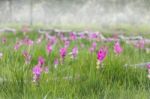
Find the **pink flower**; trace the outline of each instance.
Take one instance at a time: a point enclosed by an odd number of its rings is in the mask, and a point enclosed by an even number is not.
[[[23,55],[25,58],[25,63],[28,64],[30,63],[32,56],[31,58],[31,54],[30,56],[29,54],[26,50],[25,52],[24,50]]]
[[[33,69],[32,71],[34,75],[40,75],[42,71],[42,67],[40,65],[36,65]]]
[[[3,44],[6,43],[6,38],[4,37],[3,36],[2,41]]]
[[[17,42],[14,47],[14,51],[15,49],[16,51],[20,48],[21,44],[20,42]]]
[[[147,65],[148,73],[148,77],[150,80],[150,64]]]
[[[45,62],[44,58],[40,56],[38,59],[38,63],[41,67]]]
[[[122,47],[121,47],[119,42],[117,41],[114,46],[114,52],[117,54],[119,54],[123,51]]]
[[[58,59],[55,59],[54,62],[54,66],[56,69],[59,63]]]
[[[136,44],[135,46],[138,48],[143,49],[145,46],[145,41],[143,40],[139,40]]]
[[[150,64],[149,65],[148,63],[147,68],[150,69]]]
[[[42,72],[42,67],[40,65],[36,65],[32,70],[34,76],[33,77],[33,82],[35,82],[39,80],[40,78],[40,76]]]
[[[47,73],[49,72],[49,69],[47,65],[45,68],[44,66],[44,72]]]
[[[57,65],[59,64],[58,59],[55,59],[54,64]]]
[[[65,48],[61,48],[60,51],[60,55],[64,60],[65,55],[66,57],[67,49]]]
[[[90,48],[89,50],[92,54],[96,49],[97,43],[95,42],[93,42],[91,47]]]
[[[108,52],[108,49],[105,47],[101,47],[103,48],[100,48],[97,54],[97,59],[101,62],[104,60]]]
[[[49,55],[51,53],[52,49],[52,47],[50,43],[48,45],[47,43],[46,49]]]
[[[72,40],[76,40],[77,37],[76,36],[72,31],[70,34],[70,39]]]
[[[43,39],[43,35],[42,35],[37,39],[36,43],[39,43],[37,44],[41,43],[42,39]]]
[[[92,47],[89,48],[90,53],[92,53],[96,50]]]
[[[56,43],[57,41],[56,37],[54,36],[53,35],[50,39],[50,44],[52,45]]]
[[[75,58],[76,58],[76,57],[78,53],[78,48],[76,47],[75,46],[72,50],[72,57]]]
[[[97,44],[98,43],[94,42],[93,41],[92,46],[95,50],[97,45]]]
[[[95,33],[91,33],[90,35],[89,33],[89,38],[91,39],[95,39],[99,36]]]
[[[64,44],[65,43],[64,47],[65,45],[65,48],[68,48],[70,44],[70,41],[69,40],[65,40]]]
[[[84,39],[85,38],[85,34],[83,33],[81,33],[80,36],[81,39]]]
[[[33,41],[30,39],[27,38],[23,39],[22,43],[23,41],[23,44],[30,46],[33,45]]]

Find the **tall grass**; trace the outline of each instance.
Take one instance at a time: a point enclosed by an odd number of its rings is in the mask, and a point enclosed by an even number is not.
[[[124,64],[131,64],[149,61],[150,55],[143,51],[139,55],[139,51],[135,48],[133,46],[122,43],[121,44],[124,50],[122,54],[118,56],[114,54],[113,49],[113,43],[96,42],[98,43],[97,51],[102,45],[107,45],[109,48],[109,52],[106,58],[103,63],[104,67],[99,70],[96,69],[96,63],[97,59],[96,52],[91,54],[88,49],[93,41],[82,40],[78,40],[74,42],[71,42],[70,48],[68,50],[69,53],[75,44],[79,47],[79,53],[76,60],[71,59],[69,55],[66,56],[64,64],[59,64],[58,68],[54,68],[54,64],[53,64],[55,57],[59,57],[59,48],[63,46],[59,40],[58,44],[54,48],[51,54],[47,56],[45,49],[46,44],[46,40],[44,40],[39,44],[35,44],[31,47],[29,51],[32,56],[31,64],[27,65],[24,63],[24,59],[22,55],[22,50],[28,50],[28,47],[21,47],[16,53],[13,48],[15,43],[17,39],[20,39],[24,37],[22,33],[17,33],[17,35],[15,36],[11,34],[7,34],[1,35],[7,38],[6,44],[0,44],[0,51],[4,54],[0,62],[0,99],[150,99],[149,91],[150,93],[150,82],[147,76],[147,69],[143,68],[136,68],[131,66],[125,67]],[[38,56],[42,56],[47,60],[45,65],[49,67],[49,73],[47,74],[42,73],[40,80],[38,85],[32,82],[32,68],[37,64],[37,60]],[[39,36],[36,32],[27,34],[30,38],[34,40]],[[81,48],[80,45],[81,42],[85,44],[85,48]]]

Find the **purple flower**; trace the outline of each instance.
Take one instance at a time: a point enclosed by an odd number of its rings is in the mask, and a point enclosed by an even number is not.
[[[6,42],[7,41],[5,37],[2,38],[2,43],[5,44]]]
[[[42,39],[43,39],[43,35],[42,35],[37,39],[36,43],[39,43],[37,44],[41,43]]]
[[[54,36],[50,38],[50,44],[52,45],[56,43],[57,41],[56,37]]]
[[[96,50],[92,47],[89,48],[90,53],[92,53]]]
[[[45,59],[44,58],[40,56],[38,59],[38,64],[41,66],[45,63]]]
[[[96,49],[97,43],[95,42],[93,42],[91,48],[90,46],[89,50],[92,54]]]
[[[148,73],[148,77],[150,80],[150,64],[147,65]]]
[[[50,43],[48,43],[46,47],[46,49],[49,55],[51,53],[52,49],[52,47]]]
[[[97,54],[97,58],[100,62],[101,63],[105,58],[108,52],[108,49],[105,47],[101,47],[103,48],[100,48]]]
[[[72,50],[72,57],[75,58],[76,58],[76,57],[78,53],[78,47],[74,47]]]
[[[95,50],[97,45],[97,44],[98,43],[94,42],[93,41],[92,46]]]
[[[85,34],[83,33],[81,33],[80,36],[80,38],[84,39],[85,38]]]
[[[91,33],[90,35],[89,33],[89,38],[91,39],[95,39],[99,36],[95,33]]]
[[[37,82],[40,78],[40,76],[42,72],[42,67],[40,65],[36,65],[35,68],[34,66],[32,70],[33,74],[33,82]]]
[[[59,63],[58,59],[55,59],[54,62],[54,66],[56,69]]]
[[[32,71],[34,75],[40,75],[42,71],[42,67],[40,65],[36,65],[33,69]]]
[[[140,49],[144,49],[145,45],[145,40],[141,39],[143,40],[139,40],[136,44],[135,46]]]
[[[44,72],[47,73],[49,72],[49,69],[47,65],[45,68],[44,66]]]
[[[114,46],[114,52],[117,54],[119,54],[123,51],[122,47],[121,47],[119,42],[117,41]]]
[[[64,47],[65,45],[65,48],[68,48],[70,44],[70,41],[69,40],[65,40],[64,44],[65,43]]]
[[[30,39],[26,38],[22,40],[23,44],[30,46],[33,45],[33,41]]]
[[[16,51],[20,48],[21,44],[22,43],[18,42],[14,45],[14,50],[16,50]]]
[[[70,35],[70,39],[72,40],[76,40],[77,37],[76,37],[75,33],[71,32]]]
[[[25,59],[25,63],[28,64],[30,63],[32,56],[31,58],[31,54],[30,56],[29,54],[26,50],[25,52],[24,50],[23,55]]]
[[[150,64],[149,65],[148,63],[147,68],[150,69]]]
[[[64,60],[65,55],[66,57],[67,49],[65,48],[61,48],[60,51],[60,55]]]

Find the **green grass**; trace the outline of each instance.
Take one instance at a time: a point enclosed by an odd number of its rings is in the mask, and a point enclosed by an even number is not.
[[[4,54],[2,59],[0,61],[0,78],[4,79],[0,83],[0,99],[150,99],[150,81],[147,77],[147,69],[143,68],[135,68],[131,66],[127,67],[124,67],[125,64],[134,64],[149,61],[150,55],[143,51],[139,54],[139,50],[130,45],[126,45],[123,41],[121,44],[124,49],[123,53],[117,57],[113,51],[113,43],[109,43],[97,42],[98,45],[97,50],[103,45],[107,45],[109,48],[109,52],[106,58],[103,63],[105,67],[97,71],[96,66],[97,57],[96,53],[90,54],[87,49],[91,46],[92,41],[83,40],[79,40],[71,43],[70,47],[67,52],[70,52],[74,45],[78,45],[79,49],[79,53],[76,60],[72,60],[69,55],[66,56],[64,64],[60,65],[55,70],[53,62],[55,57],[59,57],[59,48],[64,47],[60,41],[56,42],[58,43],[54,48],[50,56],[45,53],[46,40],[44,39],[41,44],[34,44],[30,49],[26,46],[21,47],[16,53],[13,48],[17,38],[20,39],[24,38],[23,33],[17,33],[17,35],[9,34],[4,34],[0,36],[5,38],[6,36],[7,40],[6,44],[0,43],[0,51]],[[40,80],[38,85],[35,85],[32,81],[32,69],[37,63],[38,56],[43,56],[46,61],[45,65],[49,67],[49,74],[42,73]],[[28,65],[24,64],[24,59],[22,55],[22,50],[28,50],[32,56],[31,64]],[[34,40],[39,36],[36,32],[27,34],[30,38]],[[85,44],[85,48],[82,48],[79,46],[81,42]]]

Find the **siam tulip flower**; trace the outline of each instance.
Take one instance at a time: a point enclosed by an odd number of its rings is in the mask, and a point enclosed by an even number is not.
[[[136,44],[135,46],[140,49],[144,49],[145,45],[145,40],[139,40]]]
[[[85,38],[85,34],[83,33],[81,33],[80,36],[81,39],[84,39]]]
[[[50,44],[52,45],[56,43],[57,41],[56,37],[54,36],[53,35],[50,39]]]
[[[114,38],[108,38],[103,41],[107,42],[111,42],[114,41]]]
[[[90,48],[89,50],[92,54],[96,49],[97,43],[95,42],[93,42],[91,47]]]
[[[29,54],[26,50],[25,52],[24,50],[23,55],[25,59],[25,63],[28,64],[31,62],[31,58],[32,58],[30,54],[29,56]]]
[[[36,43],[38,44],[42,42],[43,36],[42,34],[37,40]]]
[[[64,34],[65,33],[59,32],[58,35],[62,41],[63,41],[65,37]]]
[[[5,44],[6,42],[6,38],[4,36],[2,39],[2,43]]]
[[[77,37],[76,37],[75,33],[71,32],[70,35],[70,39],[72,40],[76,40]]]
[[[94,42],[93,41],[92,46],[95,50],[97,45],[97,44],[98,43]]]
[[[48,43],[46,47],[46,52],[47,50],[48,54],[50,54],[52,50],[52,47],[50,43]]]
[[[45,61],[45,59],[44,58],[40,56],[38,59],[38,63],[40,66],[44,65]]]
[[[54,62],[54,67],[57,68],[59,63],[58,59],[55,59]]]
[[[108,48],[107,47],[104,47],[100,48],[97,54],[97,69],[101,68],[100,67],[99,65],[101,65],[106,56],[108,52]]]
[[[72,58],[74,58],[75,59],[78,53],[78,47],[74,47],[72,50]]]
[[[23,44],[30,46],[33,45],[33,41],[30,39],[26,38],[24,39],[23,40]]]
[[[117,41],[114,46],[114,52],[118,55],[123,51],[122,47],[121,47],[119,42]]]
[[[20,48],[21,44],[20,42],[17,42],[14,47],[15,52],[16,51]]]
[[[68,48],[70,44],[70,41],[69,40],[65,40],[64,44],[65,48]]]
[[[148,77],[150,80],[150,64],[147,65],[148,73]]]
[[[42,73],[42,68],[39,64],[37,65],[32,69],[33,75],[33,82],[35,82],[39,81],[41,73]]]
[[[101,62],[104,60],[107,54],[108,50],[106,47],[102,47],[102,49],[101,47],[97,54],[97,59]]]
[[[64,59],[67,53],[67,49],[65,48],[61,48],[60,51],[60,55],[62,59],[63,62],[64,60]]]
[[[90,35],[89,33],[89,38],[91,39],[95,39],[99,36],[95,33],[91,33]]]
[[[46,40],[49,40],[51,36],[50,37],[49,33],[45,33],[45,36]]]
[[[47,73],[49,72],[49,69],[47,65],[45,68],[44,66],[44,72]]]
[[[92,47],[89,48],[90,53],[92,53],[96,50]]]

